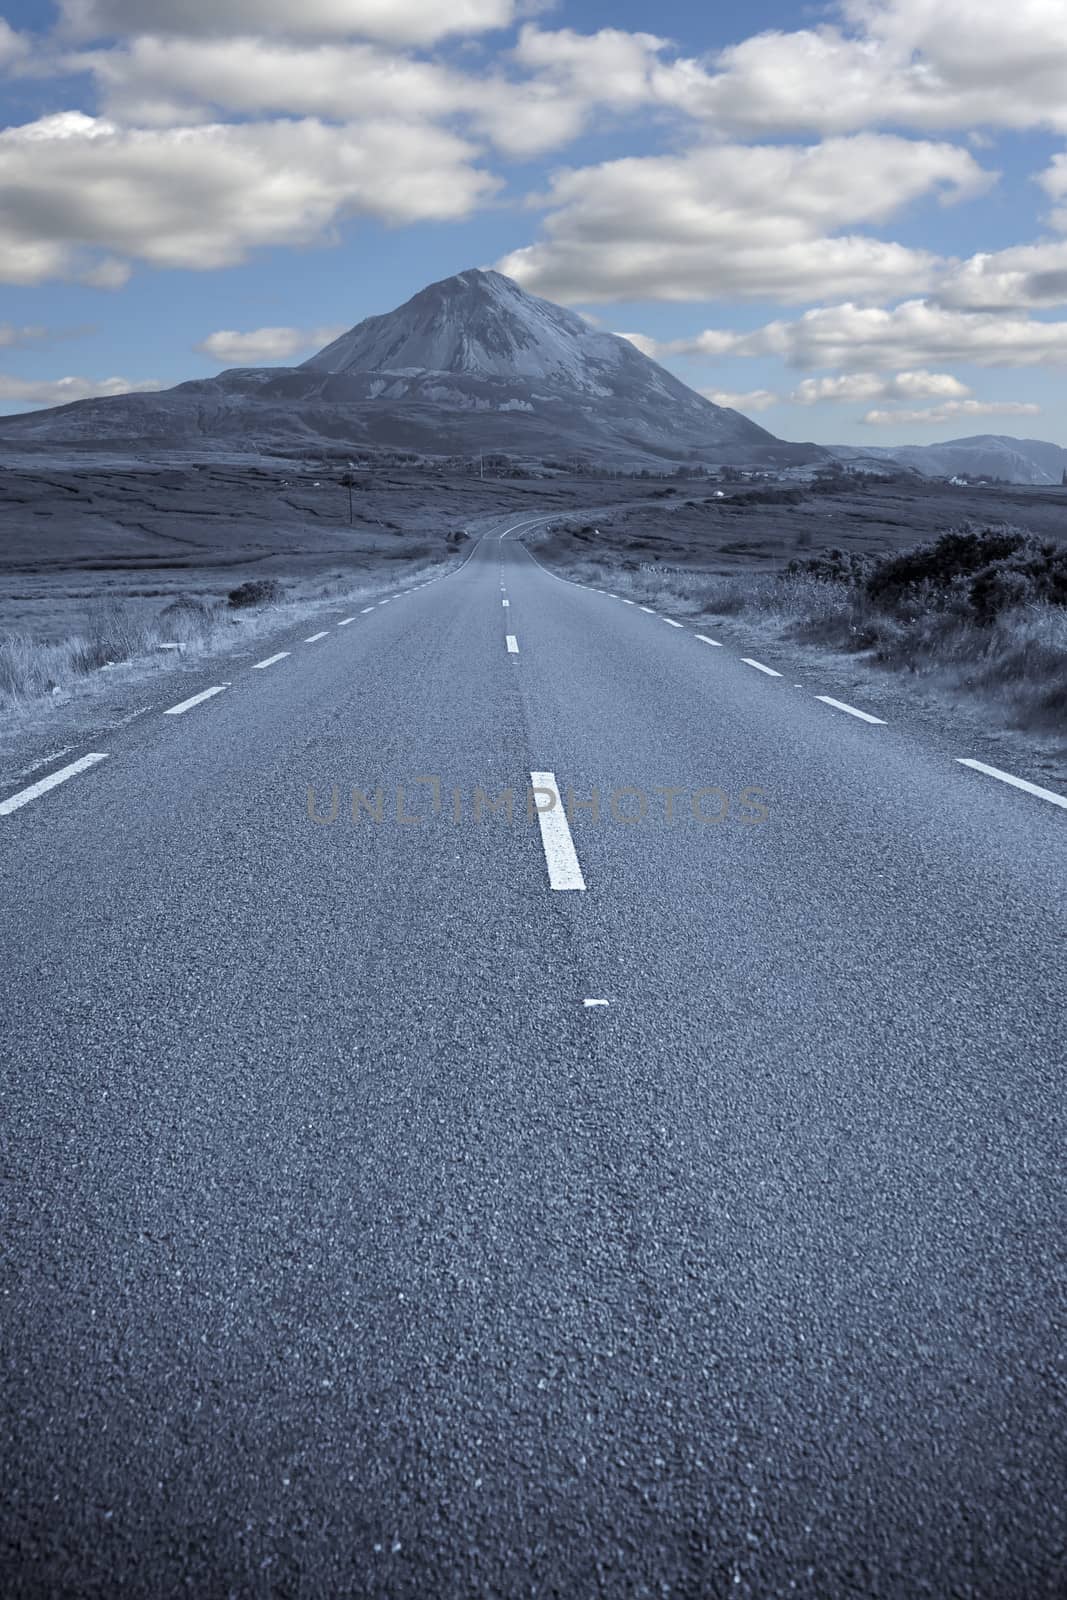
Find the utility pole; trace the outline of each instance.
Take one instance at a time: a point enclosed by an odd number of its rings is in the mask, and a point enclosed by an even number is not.
[[[341,477],[341,482],[343,486],[347,487],[348,493],[348,517],[349,525],[352,526],[353,522],[353,494],[354,480],[352,472],[347,472]]]

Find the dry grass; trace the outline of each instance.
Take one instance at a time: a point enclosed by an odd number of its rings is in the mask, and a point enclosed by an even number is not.
[[[90,603],[82,631],[59,642],[44,643],[19,634],[0,635],[0,712],[12,717],[48,701],[65,704],[80,687],[101,672],[126,664],[132,669],[157,670],[170,657],[210,656],[243,641],[286,630],[319,611],[324,605],[363,601],[395,586],[398,579],[409,580],[438,571],[442,562],[423,560],[375,581],[357,584],[343,574],[302,585],[275,604],[234,612],[223,603],[179,598],[148,618],[132,605],[111,599]]]

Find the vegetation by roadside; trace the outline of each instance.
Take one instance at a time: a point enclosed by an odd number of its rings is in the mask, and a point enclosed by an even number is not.
[[[452,554],[440,560],[412,562],[373,581],[355,582],[343,573],[324,580],[286,586],[275,580],[257,580],[236,587],[224,601],[207,602],[200,598],[179,596],[149,618],[120,600],[102,599],[89,605],[83,630],[59,642],[44,642],[16,634],[0,635],[0,716],[9,722],[49,704],[64,705],[102,674],[121,666],[132,673],[158,671],[170,661],[213,656],[239,644],[283,631],[318,613],[326,605],[356,605],[402,582],[433,575],[455,558]]]
[[[836,549],[792,561],[778,574],[752,573],[725,576],[679,570],[619,569],[607,555],[582,550],[569,559],[557,538],[549,557],[569,576],[620,592],[680,616],[716,620],[735,618],[758,624],[760,633],[798,644],[846,652],[878,668],[921,676],[931,687],[976,694],[995,704],[1008,726],[1029,732],[1067,736],[1067,548],[1017,527],[962,526],[927,542],[882,558]]]

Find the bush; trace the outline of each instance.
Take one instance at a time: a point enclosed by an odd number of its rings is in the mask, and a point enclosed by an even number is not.
[[[836,548],[832,548],[813,557],[802,559],[795,558],[788,563],[785,570],[787,578],[804,577],[823,582],[858,584],[866,579],[876,564],[872,557],[854,552],[846,552]]]
[[[976,619],[986,624],[1004,611],[1033,602],[1067,606],[1067,549],[1024,530],[1005,526],[980,529],[966,527],[947,532],[931,543],[922,544],[879,563],[866,579],[866,594],[878,607],[895,612],[920,593],[928,606],[936,596],[942,606],[968,611]]]
[[[163,608],[158,617],[159,626],[168,639],[182,641],[204,638],[211,630],[213,619],[211,610],[205,603],[195,598],[182,596]]]
[[[121,662],[146,651],[148,647],[148,631],[128,610],[115,601],[104,601],[92,607],[89,612],[85,636],[79,641],[72,654],[72,664],[76,673],[86,673],[107,665]]]
[[[750,505],[796,505],[808,498],[803,490],[793,487],[769,487],[747,490],[735,497],[730,503],[732,509],[743,509]]]
[[[10,705],[24,698],[31,698],[51,693],[64,664],[64,652],[61,646],[41,645],[26,637],[11,635],[0,638],[0,705]]]
[[[228,596],[228,606],[233,609],[261,607],[277,603],[282,599],[283,591],[282,586],[275,578],[248,580],[230,592]]]

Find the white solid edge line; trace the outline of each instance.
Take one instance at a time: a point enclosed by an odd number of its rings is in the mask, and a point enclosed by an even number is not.
[[[716,647],[722,648],[721,642],[699,633],[694,636],[701,641]]]
[[[252,670],[261,670],[267,668],[288,657],[290,653],[287,651],[281,651],[260,662],[253,664]]]
[[[539,808],[537,812],[542,844],[549,876],[550,885],[553,890],[585,890],[586,886],[577,857],[568,821],[560,800],[558,785],[554,774],[550,772],[531,772],[531,782],[534,790],[549,791],[554,798],[554,803],[546,809]]]
[[[652,608],[642,605],[638,608],[650,615],[657,615]]]
[[[506,639],[507,651],[510,653],[519,654],[519,649],[517,639],[515,635],[507,634]]]
[[[38,781],[34,784],[0,801],[0,816],[9,814],[83,771],[106,759],[107,753],[90,753],[78,760]]]
[[[1067,797],[1061,795],[972,758],[955,758],[959,763],[1045,800],[1063,809],[1067,809]]]
[[[309,643],[316,642],[327,636],[328,630],[317,633],[305,639],[304,642]]]
[[[667,624],[678,628],[683,627],[682,623],[670,618],[662,618]]]
[[[203,691],[176,705],[166,710],[163,714],[170,715],[180,715],[209,699],[223,692],[226,686],[216,686]]]
[[[836,709],[840,710],[871,724],[886,725],[884,720],[851,706],[832,697],[824,695],[815,695],[816,699]]]
[[[767,675],[777,677],[781,677],[781,673],[751,658],[739,658],[746,664]]]
[[[338,622],[337,627],[343,627],[348,626],[356,620],[355,617],[349,617]]]

